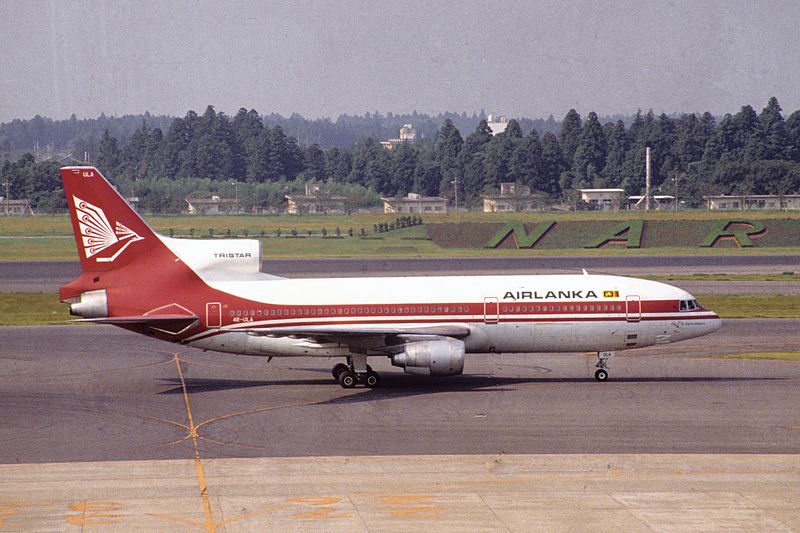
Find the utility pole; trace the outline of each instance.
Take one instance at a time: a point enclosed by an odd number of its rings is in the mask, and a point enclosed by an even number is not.
[[[649,210],[651,201],[651,161],[651,149],[648,145],[646,148],[646,168],[645,203],[645,210]]]
[[[458,176],[457,173],[453,182],[455,190],[455,212],[458,213]]]
[[[677,213],[678,209],[678,183],[679,175],[680,174],[676,173],[673,178],[674,180],[674,209]]]

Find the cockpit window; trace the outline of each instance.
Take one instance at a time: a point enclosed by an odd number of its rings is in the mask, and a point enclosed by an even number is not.
[[[681,300],[679,308],[680,311],[686,311],[698,309],[702,309],[702,305],[695,299],[689,300]]]

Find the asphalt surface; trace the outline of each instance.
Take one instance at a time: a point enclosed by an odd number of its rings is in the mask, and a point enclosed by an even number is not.
[[[591,273],[598,274],[604,273],[620,275],[655,275],[713,273],[726,273],[731,274],[800,272],[800,256],[786,255],[737,255],[733,256],[651,256],[490,258],[432,258],[352,259],[348,258],[328,259],[270,259],[262,262],[262,271],[286,277],[299,277],[340,276],[344,277],[377,276],[503,274],[559,274],[580,273],[584,268]],[[70,261],[47,262],[0,262],[0,292],[56,292],[60,286],[76,278],[80,273],[79,263]],[[796,285],[790,284],[780,292],[797,290]],[[756,284],[747,289],[758,293],[763,290]],[[726,287],[727,281],[712,286]],[[729,289],[744,293],[749,293],[741,289]]]
[[[384,388],[343,390],[329,377],[333,359],[273,359],[217,354],[169,344],[106,326],[8,327],[0,330],[0,464],[124,460],[191,459],[196,451],[204,458],[330,456],[488,454],[755,453],[800,453],[800,362],[709,357],[744,352],[791,351],[800,349],[800,320],[727,320],[716,334],[676,344],[620,353],[610,361],[610,381],[599,384],[592,379],[596,357],[585,354],[468,355],[464,376],[435,379],[406,375],[382,359],[369,362],[383,375]],[[188,426],[196,427],[196,449]],[[189,402],[194,421],[187,419]]]

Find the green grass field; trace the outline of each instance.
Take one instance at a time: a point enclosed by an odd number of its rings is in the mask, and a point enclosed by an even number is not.
[[[167,234],[171,228],[177,236],[188,236],[190,228],[194,228],[196,237],[207,235],[208,228],[214,228],[217,235],[230,228],[233,235],[242,235],[246,229],[250,236],[258,236],[262,230],[271,236],[280,228],[286,235],[293,227],[302,233],[310,229],[317,233],[324,227],[331,233],[338,226],[343,232],[352,227],[357,233],[362,227],[371,234],[374,224],[394,221],[397,215],[378,213],[360,213],[351,215],[270,215],[256,216],[242,215],[236,216],[144,215],[145,220],[160,233]],[[756,220],[773,219],[792,219],[800,221],[800,211],[722,211],[688,210],[677,213],[669,211],[631,211],[498,213],[466,212],[439,214],[424,214],[425,223],[497,222],[502,223],[521,221],[528,223],[551,220],[562,222],[577,221],[674,220],[714,220],[736,218],[744,218]],[[0,236],[20,235],[31,236],[66,235],[72,234],[69,220],[66,214],[29,217],[0,217]]]
[[[63,324],[75,318],[69,316],[66,304],[60,304],[57,294],[45,293],[6,293],[0,299],[0,326],[39,325]],[[800,297],[780,295],[754,296],[720,295],[701,295],[696,296],[707,307],[714,310],[723,318],[800,318]]]
[[[795,238],[780,239],[777,245],[742,250],[736,247],[702,248],[696,246],[650,247],[634,250],[611,247],[590,250],[579,245],[585,238],[577,238],[535,249],[499,249],[444,247],[431,240],[428,228],[462,222],[464,228],[477,227],[484,231],[488,226],[517,221],[528,223],[553,220],[566,225],[566,234],[577,233],[583,235],[588,229],[615,221],[635,219],[644,220],[673,221],[677,227],[689,220],[704,221],[745,217],[756,220],[776,219],[776,227],[800,225],[800,212],[712,212],[699,210],[676,213],[663,211],[639,212],[511,213],[454,213],[424,216],[426,225],[379,233],[374,232],[374,224],[394,222],[395,215],[377,213],[346,215],[295,216],[290,215],[250,216],[146,216],[147,221],[161,234],[190,238],[211,238],[244,237],[261,239],[264,257],[388,257],[397,256],[442,257],[455,256],[630,255],[777,254],[800,254]],[[0,218],[0,261],[31,260],[73,260],[77,258],[69,220],[66,215]],[[342,238],[334,238],[337,228]],[[367,238],[359,237],[363,228]],[[355,236],[347,236],[351,228]],[[795,237],[799,232],[789,231]]]

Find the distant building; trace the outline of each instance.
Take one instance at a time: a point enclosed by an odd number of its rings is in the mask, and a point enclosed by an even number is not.
[[[241,214],[241,210],[236,199],[221,198],[215,195],[208,198],[186,198],[187,208],[187,212],[192,215],[202,215]]]
[[[5,216],[12,216],[35,215],[28,199],[9,199],[4,197],[0,197],[0,211]]]
[[[338,196],[321,193],[317,184],[306,184],[306,194],[302,195],[295,194],[284,196],[287,200],[287,214],[346,214],[346,198],[342,196]]]
[[[415,193],[410,193],[405,197],[385,198],[381,198],[384,203],[384,213],[445,213],[447,210],[446,203],[446,199],[441,197],[425,197]]]
[[[625,193],[624,189],[618,188],[609,188],[605,189],[579,189],[582,201],[601,210],[619,210],[624,202],[624,197]]]
[[[397,145],[405,143],[412,143],[416,142],[416,129],[410,124],[405,124],[400,130],[399,138],[394,139],[390,139],[386,141],[381,141],[381,145],[385,147],[386,149],[391,150]]]
[[[796,210],[800,209],[800,194],[792,194],[788,195],[727,195],[703,196],[707,209],[712,210],[756,210],[760,209],[769,210]]]
[[[496,135],[505,131],[508,125],[508,118],[504,116],[497,116],[490,114],[487,118],[487,123],[492,132],[492,135]]]
[[[526,186],[520,186],[515,183],[500,183],[500,194],[483,195],[483,212],[517,212],[532,211],[538,209],[542,209],[545,205],[545,200],[544,196],[531,194],[530,188]]]
[[[662,210],[675,209],[675,197],[671,195],[655,195],[651,197],[651,209]],[[638,195],[636,196],[628,196],[627,207],[629,209],[645,209],[644,196]]]
[[[125,197],[124,199],[132,209],[137,210],[140,201],[139,197],[133,196],[128,196],[130,197]]]

